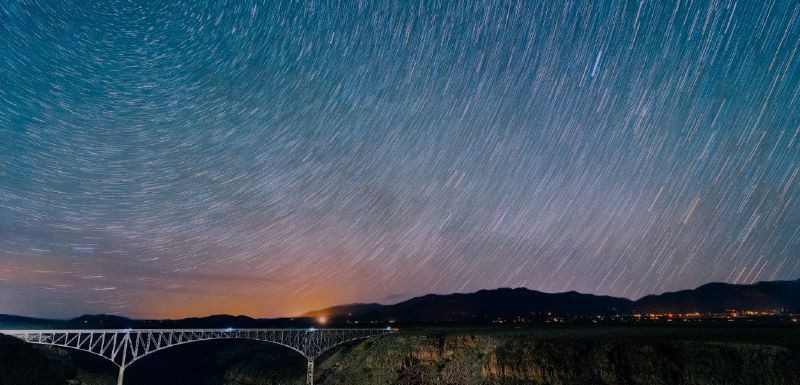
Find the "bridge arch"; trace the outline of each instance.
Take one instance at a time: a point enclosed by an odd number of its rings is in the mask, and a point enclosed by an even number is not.
[[[261,340],[250,338],[208,338],[206,339],[201,339],[181,342],[171,345],[165,346],[155,349],[131,359],[126,365],[126,367],[131,366],[135,362],[154,353],[166,350],[170,348],[192,343],[212,341],[229,340],[242,340],[259,342],[272,344],[285,347],[296,353],[300,354],[304,358],[309,359],[303,353],[303,352],[294,347],[277,342]]]
[[[352,341],[390,333],[396,331],[390,328],[380,329],[242,329],[128,329],[111,330],[105,329],[83,330],[0,330],[1,333],[19,338],[29,343],[74,349],[91,353],[109,360],[119,367],[118,385],[123,385],[124,370],[134,362],[153,353],[175,346],[196,342],[214,340],[250,340],[277,344],[293,350],[307,359],[307,384],[313,385],[314,360],[322,353],[336,346]]]

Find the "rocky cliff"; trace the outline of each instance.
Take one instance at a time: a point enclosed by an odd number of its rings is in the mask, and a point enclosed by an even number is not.
[[[777,385],[800,384],[800,346],[797,342],[797,330],[787,334],[791,338],[781,341],[780,332],[749,331],[756,338],[736,338],[733,334],[720,336],[706,335],[701,330],[682,335],[679,331],[625,334],[620,335],[582,332],[557,334],[520,331],[481,333],[408,334],[367,341],[327,358],[321,366],[321,384],[484,385],[540,384],[545,385],[653,385],[772,384]]]
[[[317,360],[317,384],[324,385],[676,385],[800,385],[800,328],[686,328],[674,327],[642,328],[628,327],[612,328],[568,327],[529,329],[417,329],[346,345]],[[128,369],[125,385],[299,385],[304,383],[304,360],[295,353],[275,345],[243,341],[217,341],[180,346],[148,357]],[[38,349],[15,340],[0,338],[0,385],[50,384],[89,385],[114,385],[113,369],[85,355]]]

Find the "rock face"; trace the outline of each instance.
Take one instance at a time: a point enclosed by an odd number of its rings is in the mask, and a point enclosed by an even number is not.
[[[541,337],[524,332],[493,333],[489,335],[469,334],[444,334],[437,336],[414,335],[389,337],[361,343],[348,352],[338,353],[326,359],[322,365],[324,376],[319,383],[327,385],[379,384],[416,385],[516,385],[526,384],[549,385],[673,385],[772,384],[777,385],[800,384],[800,346],[796,341],[798,332],[794,331],[794,341],[787,344],[761,344],[744,341],[702,340],[695,338],[678,338],[641,336],[636,338],[618,337],[569,336]]]
[[[0,335],[0,385],[57,385],[66,384],[67,379],[75,375],[74,370],[57,359],[52,359],[42,351],[15,338]]]
[[[419,329],[349,344],[317,360],[316,383],[320,385],[726,385],[800,385],[800,328],[647,328],[625,327],[613,328],[570,327],[530,329]],[[304,385],[305,359],[288,349],[274,345],[243,341],[214,341],[205,343],[189,344],[149,356],[132,366],[126,374],[126,385]],[[92,356],[68,354],[58,349],[40,349],[0,335],[0,385],[114,385],[114,370]]]

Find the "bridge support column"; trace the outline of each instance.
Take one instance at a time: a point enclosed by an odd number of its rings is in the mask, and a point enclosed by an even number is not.
[[[313,385],[314,381],[314,359],[310,358],[308,359],[306,380],[307,385]]]
[[[124,374],[125,366],[120,366],[119,369],[117,384],[118,385],[123,385],[123,378]]]

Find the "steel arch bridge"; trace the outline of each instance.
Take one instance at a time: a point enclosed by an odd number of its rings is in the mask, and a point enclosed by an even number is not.
[[[134,362],[152,353],[174,346],[200,341],[224,339],[246,339],[273,343],[287,347],[295,351],[307,359],[306,383],[313,385],[314,373],[314,360],[324,352],[338,345],[351,341],[392,333],[396,329],[335,329],[331,328],[285,329],[228,329],[94,329],[54,330],[0,330],[0,333],[15,337],[29,343],[75,349],[98,355],[114,363],[119,368],[117,385],[123,385],[124,370]]]

